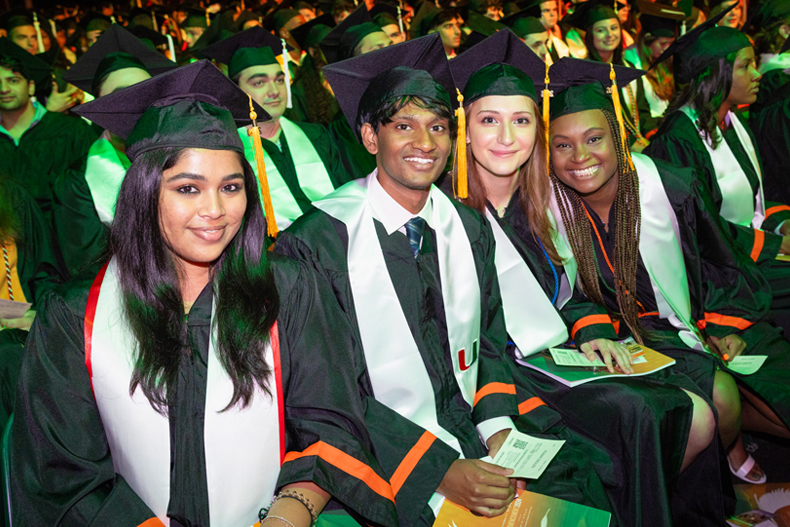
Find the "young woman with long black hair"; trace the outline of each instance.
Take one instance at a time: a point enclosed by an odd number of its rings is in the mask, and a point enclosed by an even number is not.
[[[717,465],[716,447],[708,448],[715,433],[714,415],[703,391],[685,374],[668,369],[647,377],[589,383],[570,388],[517,362],[550,347],[562,347],[570,338],[565,318],[584,312],[593,316],[604,312],[577,290],[569,296],[563,262],[574,267],[573,255],[558,237],[550,211],[551,186],[547,175],[545,132],[534,84],[544,80],[546,66],[536,55],[518,44],[517,37],[505,29],[462,54],[451,66],[456,83],[463,91],[467,127],[466,142],[468,197],[460,200],[487,215],[496,239],[496,260],[507,328],[511,342],[508,351],[514,362],[514,377],[519,388],[535,395],[562,415],[564,422],[610,455],[619,483],[608,491],[620,525],[686,524],[683,510],[669,506],[674,492],[682,492],[689,479],[678,475],[691,465],[691,472],[703,472]],[[591,359],[599,351],[611,372],[615,366],[626,372],[633,372],[628,349],[592,326],[574,331],[575,344]],[[654,498],[646,502],[637,489],[650,488]],[[709,479],[707,493],[716,495],[721,486]],[[707,515],[714,518],[724,513],[714,507]],[[695,480],[694,491],[706,494]]]
[[[201,61],[100,98],[79,111],[127,140],[127,154],[132,163],[123,182],[110,235],[108,258],[99,272],[82,276],[48,298],[32,329],[21,377],[18,404],[12,431],[12,502],[15,520],[28,525],[132,525],[208,526],[265,524],[308,527],[331,495],[372,522],[395,525],[392,495],[367,451],[354,370],[342,358],[352,343],[330,293],[303,266],[267,254],[266,228],[253,172],[246,160],[236,124],[252,103],[208,61]]]
[[[550,152],[555,203],[553,207],[560,231],[573,250],[584,295],[608,312],[606,318],[584,318],[568,321],[578,326],[595,325],[608,328],[612,335],[619,333],[611,321],[620,320],[620,330],[632,334],[635,339],[677,360],[678,367],[704,389],[718,409],[719,432],[735,472],[745,478],[753,468],[740,440],[740,425],[787,437],[790,402],[786,379],[790,366],[790,345],[771,322],[769,311],[771,296],[766,281],[752,261],[739,249],[719,219],[706,188],[689,167],[682,169],[636,154],[630,156],[622,141],[623,127],[616,117],[616,102],[603,92],[611,87],[607,67],[596,71],[588,64],[566,61],[552,67],[552,79],[568,86],[551,100]],[[743,375],[729,368],[728,361],[742,354],[768,355],[765,366],[752,375]],[[755,471],[752,482],[763,476]]]

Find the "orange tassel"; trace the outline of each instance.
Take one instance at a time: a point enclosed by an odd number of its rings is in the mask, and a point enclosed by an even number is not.
[[[456,170],[453,171],[457,174],[457,188],[456,197],[463,199],[468,198],[467,150],[466,139],[466,122],[465,111],[463,105],[464,98],[459,89],[457,89],[457,99],[459,103],[459,108],[454,112],[458,119],[458,125],[457,144],[455,162]]]
[[[278,231],[267,179],[263,150],[259,128],[257,124],[257,114],[254,110],[251,96],[249,97],[250,109],[250,116],[253,125],[248,131],[248,135],[251,139],[255,155],[256,162],[258,170],[258,178],[260,190],[264,206],[264,211],[266,218],[268,235],[273,238],[276,238]]]
[[[549,146],[550,140],[550,134],[549,130],[550,122],[550,99],[553,95],[549,88],[550,79],[549,76],[549,64],[546,62],[546,72],[544,81],[545,85],[542,95],[543,98],[542,103],[542,115],[544,127],[544,138],[546,150],[547,175],[550,174],[550,150]]]
[[[631,170],[634,170],[634,166],[630,154],[630,149],[627,144],[626,133],[625,127],[622,115],[622,108],[619,94],[619,90],[616,81],[616,74],[612,64],[610,62],[610,79],[612,83],[611,90],[615,114],[618,123],[621,139],[621,143]]]

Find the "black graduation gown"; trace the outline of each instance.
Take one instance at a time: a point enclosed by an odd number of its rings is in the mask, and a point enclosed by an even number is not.
[[[286,110],[285,116],[294,121],[299,122],[321,124],[327,126],[329,123],[319,123],[310,119],[309,105],[313,102],[308,95],[304,81],[302,76],[293,82],[291,88],[293,108]],[[328,116],[330,123],[340,111],[336,98],[332,97]]]
[[[111,454],[92,391],[84,354],[84,318],[89,289],[95,274],[83,275],[47,298],[45,306],[32,328],[22,369],[12,436],[11,477],[16,483],[11,490],[15,524],[82,526],[90,525],[139,526],[153,517],[153,513],[113,468]],[[286,452],[301,452],[319,440],[337,448],[341,455],[331,463],[320,455],[305,455],[283,464],[277,486],[300,481],[313,481],[371,523],[393,526],[397,525],[392,499],[381,496],[366,483],[372,481],[377,489],[384,488],[380,470],[368,449],[369,440],[362,418],[362,409],[355,395],[356,379],[345,358],[350,345],[350,330],[327,288],[307,267],[276,256],[270,260],[280,300],[278,324],[285,417]],[[167,510],[173,527],[209,526],[209,518],[203,436],[212,299],[211,286],[206,287],[191,309],[187,319],[190,353],[183,356],[176,390],[169,398],[171,465],[170,503]],[[358,469],[367,467],[366,476],[348,475],[349,462]]]
[[[749,108],[749,126],[758,146],[762,162],[764,191],[766,199],[786,204],[790,203],[790,182],[787,175],[788,157],[790,153],[790,81],[790,76],[780,68],[766,72],[762,77],[757,99]]]
[[[0,158],[2,162],[1,170],[13,180],[22,185],[35,198],[46,218],[49,219],[51,214],[52,184],[56,177],[66,170],[72,163],[87,153],[96,136],[87,123],[79,117],[61,114],[56,112],[46,112],[40,121],[24,133],[19,141],[19,145],[15,146],[12,139],[4,134],[0,134]]]
[[[375,156],[369,153],[362,144],[358,141],[355,133],[349,124],[342,112],[338,112],[335,118],[329,125],[329,129],[340,151],[342,161],[348,173],[359,177],[363,177],[372,172],[377,167]]]
[[[781,331],[772,324],[769,313],[771,294],[767,282],[757,266],[741,251],[727,229],[720,223],[716,207],[704,183],[692,174],[692,169],[681,169],[656,160],[661,178],[678,223],[691,301],[691,317],[703,332],[719,338],[732,334],[738,334],[748,344],[744,354],[769,356],[759,372],[747,376],[731,371],[717,356],[688,348],[679,338],[678,331],[669,322],[654,315],[643,316],[640,320],[649,334],[645,336],[645,344],[677,360],[676,368],[690,377],[711,397],[713,377],[716,368],[729,371],[740,385],[758,395],[773,409],[786,425],[790,424],[790,388],[786,385],[790,374],[790,344],[782,336]],[[601,291],[610,306],[615,306],[612,275],[594,238],[601,278]],[[636,298],[643,304],[647,313],[654,311],[656,303],[648,277],[643,275],[637,282]],[[616,338],[618,333],[611,321],[592,324],[610,332],[609,338]],[[619,324],[620,337],[628,333],[626,324]],[[599,223],[599,231],[605,244],[608,239]],[[585,324],[582,318],[568,322],[575,325]],[[576,339],[584,340],[577,331]],[[606,250],[611,255],[612,246]]]
[[[608,490],[614,509],[623,525],[673,525],[685,525],[693,521],[700,526],[699,517],[705,514],[707,525],[719,525],[724,513],[717,495],[721,493],[721,484],[715,480],[689,480],[687,473],[703,471],[718,473],[718,457],[715,446],[698,458],[683,474],[679,474],[691,426],[693,405],[691,400],[679,387],[708,399],[698,386],[682,372],[669,368],[645,377],[599,381],[570,388],[532,369],[517,366],[514,378],[517,384],[524,383],[537,393],[546,404],[558,411],[569,426],[605,448],[615,465],[619,485]],[[529,219],[520,204],[518,189],[512,197],[503,217],[498,220],[509,239],[528,266],[548,298],[552,298],[559,286],[556,280],[564,274],[563,267],[555,265],[556,275],[529,227]],[[692,489],[708,510],[688,516],[688,512],[677,502],[674,510],[669,506],[673,495],[678,496]],[[599,311],[576,287],[573,298],[569,300],[575,314],[587,308],[591,314]],[[645,489],[650,489],[651,499],[644,499]],[[507,350],[515,358],[513,345]],[[577,338],[576,346],[586,342]]]
[[[457,437],[466,459],[482,458],[487,452],[477,434],[476,425],[493,417],[512,416],[521,432],[568,440],[540,479],[528,482],[528,490],[607,510],[612,510],[602,484],[614,484],[614,475],[606,455],[566,429],[558,414],[544,405],[536,406],[527,402],[536,395],[517,387],[517,397],[502,393],[487,395],[472,408],[465,402],[456,383],[450,353],[440,281],[435,231],[426,225],[419,257],[415,259],[407,237],[398,231],[388,236],[382,224],[375,220],[375,227],[393,285],[433,386],[439,425]],[[505,359],[506,334],[493,256],[493,236],[485,219],[468,207],[455,203],[472,246],[481,292],[481,325],[478,384],[501,383],[513,385],[510,361]],[[342,308],[351,320],[357,342],[361,342],[347,265],[348,232],[343,223],[316,209],[304,215],[278,237],[274,250],[308,263],[329,281]],[[375,400],[366,368],[364,351],[358,346],[354,360],[360,372],[360,392],[366,404],[366,416],[378,461],[390,477],[427,431]],[[400,526],[407,527],[417,524],[433,525],[434,515],[427,503],[459,453],[442,441],[436,439],[422,455],[396,496]]]
[[[639,117],[639,130],[643,137],[650,137],[658,127],[660,119],[652,116],[649,103],[645,95],[644,86],[640,80],[636,80],[636,91],[631,88],[631,92],[636,99],[636,103]],[[634,115],[631,115],[631,100],[623,96],[624,86],[623,86],[620,93],[622,107],[625,114],[632,124],[636,124]],[[635,67],[623,59],[622,65],[628,67]],[[632,137],[629,132],[629,138],[633,144],[635,137]]]
[[[784,207],[779,203],[766,201],[766,217],[759,231],[749,226],[741,226],[726,221],[738,245],[758,263],[770,286],[773,297],[771,308],[779,324],[790,334],[790,264],[776,260],[783,238],[773,232],[782,222],[790,219],[790,207]],[[649,156],[667,161],[678,166],[696,168],[696,173],[708,187],[717,211],[721,211],[722,195],[710,157],[695,126],[683,112],[677,111],[669,115],[645,152]],[[732,128],[723,132],[723,136],[748,179],[753,191],[752,200],[757,195],[759,177]],[[761,146],[752,135],[752,142],[758,150],[758,160]]]
[[[294,122],[305,134],[322,161],[335,189],[351,180],[341,160],[340,153],[332,136],[320,125],[310,123]],[[279,172],[300,208],[304,212],[310,209],[311,202],[300,187],[292,156],[300,156],[298,151],[291,151],[285,134],[281,132],[279,137],[281,149],[274,142],[263,139],[262,144],[266,152],[275,164]]]
[[[32,309],[36,309],[46,293],[57,287],[63,281],[63,273],[54,254],[48,225],[34,199],[20,186],[12,182],[3,182],[0,187],[0,192],[4,193],[3,199],[8,199],[16,219],[21,239],[16,241],[17,257],[17,272],[26,301],[33,304]],[[18,375],[23,353],[23,346],[28,332],[18,329],[5,329],[0,332],[0,427],[3,427],[13,411],[14,400]]]

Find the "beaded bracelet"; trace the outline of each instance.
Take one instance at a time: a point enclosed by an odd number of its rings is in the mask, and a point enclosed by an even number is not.
[[[290,498],[298,501],[303,504],[311,516],[312,520],[312,526],[314,527],[317,523],[318,515],[312,502],[304,495],[293,490],[288,489],[282,491],[276,496],[272,502],[273,505],[278,499],[285,498]]]
[[[291,527],[295,527],[294,524],[285,518],[278,516],[271,515],[267,515],[264,519],[264,520],[269,519],[274,519],[279,520],[285,523]],[[261,526],[262,524],[264,522],[261,522]]]

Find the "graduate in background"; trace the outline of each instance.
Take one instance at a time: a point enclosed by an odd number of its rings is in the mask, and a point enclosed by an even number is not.
[[[790,205],[767,201],[763,191],[760,146],[751,135],[744,119],[736,112],[738,107],[756,102],[761,76],[756,67],[754,51],[747,36],[735,28],[716,26],[716,22],[728,13],[723,12],[688,33],[667,49],[657,61],[673,56],[677,93],[647,154],[680,166],[698,166],[698,174],[710,190],[722,219],[727,223],[739,245],[760,267],[771,287],[773,298],[771,308],[786,333],[790,334],[790,265],[776,260],[777,254],[790,254]]]
[[[692,378],[717,407],[719,432],[734,473],[752,484],[766,479],[744,448],[739,429],[754,429],[789,438],[790,392],[786,380],[790,367],[790,345],[768,315],[772,295],[761,272],[739,248],[723,226],[706,187],[691,168],[681,168],[641,155],[630,155],[623,141],[624,126],[616,117],[617,100],[603,93],[616,88],[610,79],[611,67],[564,58],[551,68],[551,81],[568,87],[551,98],[551,129],[550,133],[551,175],[555,198],[553,210],[560,232],[572,247],[585,295],[602,309],[601,316],[583,316],[567,321],[577,328],[591,326],[607,333],[612,340],[630,334],[638,341],[677,360],[677,369]],[[745,376],[727,367],[728,361],[742,354],[768,356],[759,372]],[[620,83],[628,82],[636,72],[631,69],[616,73]]]
[[[549,51],[551,40],[549,33],[538,18],[531,15],[533,11],[529,10],[523,10],[502,19],[502,23],[509,27],[539,58],[551,66],[554,60],[553,56]]]
[[[790,66],[790,54],[788,50],[790,43],[790,2],[783,0],[768,0],[762,4],[753,24],[760,29],[755,38],[755,53],[759,63],[759,71],[762,75],[757,99],[749,106],[749,124],[761,157],[763,173],[763,186],[766,199],[786,204],[790,203],[790,183],[788,179],[787,160],[790,149],[790,77],[786,71]]]
[[[201,61],[105,96],[80,108],[80,112],[125,139],[131,165],[122,184],[105,263],[49,296],[32,330],[20,378],[20,387],[12,434],[12,503],[15,523],[30,525],[66,524],[180,526],[280,524],[309,527],[331,495],[369,523],[396,526],[392,494],[370,454],[354,374],[342,353],[351,347],[350,329],[326,287],[304,265],[268,255],[264,218],[253,171],[245,159],[235,120],[247,120],[251,107],[247,96],[207,61]],[[265,112],[255,104],[256,115],[266,118]]]
[[[88,153],[59,175],[53,184],[52,223],[59,253],[69,274],[73,276],[95,261],[106,247],[106,236],[113,219],[119,189],[130,163],[125,154],[125,141],[104,129],[100,137],[92,144]],[[176,64],[157,52],[150,49],[136,37],[115,23],[78,61],[67,73],[67,80],[95,98],[109,94],[175,68]]]
[[[26,52],[3,37],[0,41],[0,155],[5,173],[14,181],[23,186],[36,200],[48,221],[51,213],[52,185],[56,177],[75,161],[86,154],[96,135],[84,120],[48,110],[39,102],[33,99],[37,84],[51,83],[51,70],[47,64]]]
[[[563,313],[596,315],[600,310],[577,289],[572,292],[561,261],[576,269],[573,253],[557,235],[549,209],[551,189],[547,168],[545,132],[534,84],[544,84],[546,65],[530,51],[523,48],[514,34],[505,29],[474,47],[449,64],[457,85],[463,92],[468,131],[465,150],[467,162],[469,195],[461,201],[486,215],[496,238],[496,263],[509,339],[508,354],[514,361],[514,380],[558,412],[572,429],[582,433],[610,454],[619,485],[607,491],[620,525],[669,525],[704,524],[698,520],[701,510],[711,526],[725,514],[720,505],[721,482],[697,475],[716,473],[719,459],[717,446],[709,447],[715,435],[715,419],[705,393],[684,373],[669,368],[645,377],[598,381],[570,388],[539,372],[518,365],[515,361],[551,347],[562,347],[570,339]],[[574,345],[592,359],[598,349],[609,368],[632,372],[630,353],[625,346],[606,338],[598,338],[595,331],[577,330]],[[692,491],[701,504],[690,518],[680,505],[675,511],[670,505],[674,498]],[[454,183],[461,196],[464,178],[457,162]],[[651,499],[644,499],[644,489],[650,489]]]
[[[487,517],[502,514],[514,496],[507,469],[478,460],[487,454],[493,456],[516,425],[530,432],[569,440],[538,481],[530,481],[530,490],[606,510],[611,506],[593,466],[609,464],[605,456],[565,430],[558,415],[526,394],[518,399],[505,353],[506,336],[494,263],[494,243],[488,222],[477,212],[450,199],[432,184],[444,170],[455,132],[450,95],[453,85],[440,37],[434,34],[325,67],[343,110],[367,149],[376,156],[377,168],[365,178],[349,182],[323,200],[278,237],[274,250],[308,263],[328,281],[353,326],[357,342],[361,343],[353,362],[365,372],[359,379],[377,458],[388,476],[397,479],[396,498],[400,526],[431,525],[445,498]],[[405,460],[413,469],[403,474]]]
[[[282,67],[275,57],[283,51],[283,43],[261,27],[254,27],[217,43],[203,50],[205,55],[228,65],[228,76],[267,111],[272,118],[260,125],[268,181],[278,228],[284,229],[311,207],[310,202],[321,198],[350,179],[342,163],[339,152],[326,128],[315,124],[293,122],[283,116],[290,94]],[[245,155],[250,162],[256,158],[250,143],[245,142]],[[247,138],[248,127],[241,127],[238,133]]]

